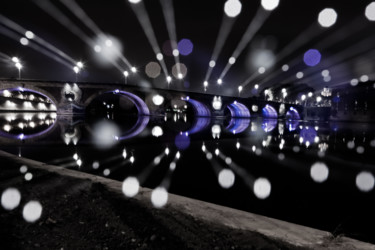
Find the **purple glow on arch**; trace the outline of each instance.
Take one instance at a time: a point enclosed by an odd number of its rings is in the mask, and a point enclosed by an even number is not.
[[[272,131],[273,130],[274,130],[277,125],[277,120],[275,119],[264,119],[262,123],[262,128],[266,133],[267,131],[267,133]]]
[[[305,51],[304,57],[303,59],[306,65],[311,67],[315,66],[320,63],[321,57],[321,55],[319,51],[315,49],[311,49],[306,52]]]
[[[286,119],[291,120],[300,120],[300,116],[298,112],[295,108],[291,107],[290,108],[287,112],[286,115]]]
[[[244,105],[241,103],[237,102],[233,102],[227,106],[229,110],[232,117],[243,118],[250,118],[250,112],[248,108]]]
[[[112,93],[124,96],[129,98],[135,105],[138,111],[138,115],[146,115],[146,116],[150,115],[149,109],[144,101],[136,95],[132,94],[132,93],[116,89],[116,90],[108,92],[105,93]]]
[[[130,129],[129,129],[125,135],[121,135],[119,138],[119,140],[125,140],[134,137],[143,131],[146,127],[149,121],[149,116],[138,116],[138,119],[135,125]]]
[[[225,128],[234,134],[237,134],[241,133],[247,129],[250,124],[250,119],[241,119],[232,118],[229,123],[229,125]]]
[[[299,124],[299,121],[297,120],[287,120],[286,124],[287,124],[288,129],[290,132],[296,130]]]
[[[263,117],[267,118],[271,118],[275,119],[279,116],[278,115],[275,109],[271,106],[267,104],[262,110],[262,113]]]
[[[188,102],[193,106],[195,113],[195,115],[198,117],[210,117],[211,115],[211,113],[208,107],[202,103],[188,97],[187,98],[183,98],[181,99]]]
[[[193,47],[194,47],[192,42],[188,39],[181,39],[178,43],[178,47],[179,53],[185,56],[189,55],[193,51]]]
[[[192,126],[187,132],[188,134],[192,134],[197,133],[203,130],[209,126],[211,120],[210,118],[202,117],[196,117]]]

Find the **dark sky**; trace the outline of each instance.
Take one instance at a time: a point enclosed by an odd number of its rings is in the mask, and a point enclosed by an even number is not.
[[[337,53],[358,42],[368,37],[375,26],[364,17],[364,10],[371,1],[364,0],[352,1],[322,0],[318,1],[296,0],[281,0],[278,8],[272,12],[270,16],[227,74],[223,88],[236,89],[238,85],[255,71],[246,63],[250,49],[264,48],[273,50],[276,55],[295,38],[313,24],[317,35],[272,68],[266,73],[271,73],[275,70],[279,70],[282,64],[287,63],[296,58],[301,58],[301,64],[303,53],[336,30],[342,29],[356,18],[361,18],[360,26],[366,26],[362,32],[348,37],[342,41],[337,41],[334,45],[321,51],[323,56]],[[225,1],[215,0],[174,0],[177,39],[189,38],[194,44],[193,53],[187,56],[180,56],[180,61],[188,66],[188,74],[185,81],[174,81],[173,87],[192,90],[202,90],[202,84],[215,43],[223,15],[223,8]],[[79,76],[79,81],[108,82],[123,82],[123,77],[119,71],[113,67],[105,68],[99,67],[92,56],[93,52],[84,42],[49,15],[40,9],[33,1],[25,0],[3,0],[0,4],[0,13],[15,22],[47,41],[78,61],[82,60],[85,64],[85,70]],[[154,80],[147,77],[144,72],[146,64],[155,60],[155,55],[128,1],[122,0],[78,0],[76,1],[101,30],[106,33],[118,38],[123,47],[123,53],[129,61],[139,69],[139,75],[155,86],[165,87],[164,76]],[[73,70],[20,43],[1,34],[0,52],[21,58],[25,67],[22,71],[22,78],[69,81],[75,81],[75,75]],[[254,0],[242,0],[242,11],[236,21],[220,55],[210,81],[214,82],[222,71],[232,53],[260,5],[260,1]],[[156,0],[144,0],[145,5],[155,32],[160,47],[169,39],[160,3]],[[338,14],[338,21],[332,28],[326,29],[323,33],[319,33],[322,28],[317,23],[317,17],[320,11],[326,7],[334,8]],[[51,1],[90,37],[96,36],[88,29],[58,1]],[[12,63],[3,60],[1,63],[0,78],[17,77],[17,71]],[[169,73],[174,63],[173,57],[165,57]],[[299,65],[301,71],[304,65]],[[125,68],[124,64],[119,64]]]

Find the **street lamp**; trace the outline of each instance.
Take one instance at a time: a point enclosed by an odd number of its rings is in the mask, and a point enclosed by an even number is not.
[[[76,74],[76,83],[78,78],[78,73],[80,72],[80,68],[78,66],[74,66],[73,69]]]
[[[127,78],[129,75],[128,71],[124,71],[123,73],[125,78],[125,84],[127,84]]]
[[[204,91],[206,91],[208,86],[208,81],[204,81],[203,86],[204,84]]]
[[[21,70],[23,66],[22,65],[20,62],[16,62],[18,63],[15,63],[15,67],[18,68],[18,78],[21,79]]]
[[[21,70],[23,66],[22,65],[20,62],[20,60],[16,57],[12,57],[12,60],[15,64],[15,66],[18,70],[18,78],[21,79]]]
[[[267,96],[269,92],[269,90],[267,89],[264,90],[265,99],[267,102]]]
[[[76,66],[81,69],[83,68],[83,64],[80,60],[79,62],[77,62]]]
[[[286,91],[282,93],[283,97],[283,102],[285,102],[285,99],[287,95],[287,92]]]
[[[172,80],[171,76],[167,76],[166,79],[168,84],[168,88],[169,90],[169,86]]]
[[[242,85],[241,87],[240,85],[238,88],[239,94],[239,98],[240,96],[240,94],[243,89]]]

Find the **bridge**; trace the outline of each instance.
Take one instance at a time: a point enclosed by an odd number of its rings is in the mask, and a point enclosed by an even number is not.
[[[55,112],[59,115],[68,114],[84,113],[86,108],[97,98],[105,94],[118,95],[127,99],[133,103],[137,109],[138,115],[153,116],[162,116],[169,110],[177,110],[183,107],[190,107],[194,112],[194,116],[199,117],[222,117],[229,114],[233,118],[249,118],[255,116],[259,116],[267,118],[284,118],[300,120],[303,116],[303,107],[299,105],[260,100],[256,98],[245,98],[229,96],[220,96],[202,93],[164,89],[139,87],[135,85],[127,84],[111,84],[79,82],[76,83],[68,82],[26,80],[0,80],[0,111],[22,111],[26,112],[39,111],[48,111]]]

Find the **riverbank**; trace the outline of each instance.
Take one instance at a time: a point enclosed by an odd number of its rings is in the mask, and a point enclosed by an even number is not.
[[[0,216],[2,245],[9,249],[174,249],[375,249],[374,245],[343,237],[333,237],[330,233],[208,203],[170,194],[167,206],[162,209],[153,208],[150,199],[150,190],[142,188],[137,196],[131,199],[125,198],[121,190],[121,182],[111,180],[101,177],[45,164],[31,160],[17,157],[0,151],[0,160],[2,167],[0,174],[0,191],[10,187],[16,187],[21,193],[21,204],[12,211],[1,209]],[[22,216],[22,207],[30,200],[37,200],[43,205],[42,217],[34,223],[25,222]],[[34,175],[30,181],[26,181],[18,168],[24,164],[28,166],[28,171]]]

